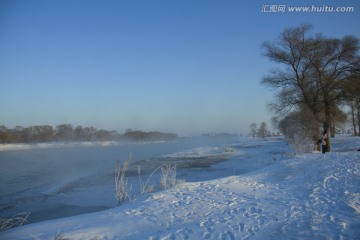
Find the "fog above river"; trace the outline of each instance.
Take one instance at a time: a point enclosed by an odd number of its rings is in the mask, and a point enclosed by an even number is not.
[[[237,141],[237,137],[221,138],[208,138],[200,137],[198,138],[181,138],[175,141],[165,142],[122,143],[96,144],[89,144],[85,145],[75,143],[38,145],[24,145],[18,149],[26,149],[24,150],[9,150],[0,152],[0,196],[6,195],[34,187],[55,182],[66,181],[95,173],[100,174],[113,172],[116,160],[125,161],[131,154],[133,164],[139,161],[155,159],[167,154],[172,154],[177,152],[204,146],[212,146],[229,143]]]

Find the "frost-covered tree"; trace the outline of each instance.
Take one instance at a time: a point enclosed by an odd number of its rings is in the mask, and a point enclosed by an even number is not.
[[[259,127],[260,128],[257,128],[257,124],[255,123],[250,124],[249,129],[250,127],[250,134],[253,138],[254,137],[264,138],[270,134],[270,132],[268,130],[267,124],[264,122],[262,122]]]
[[[283,118],[293,111],[302,112],[302,108],[311,112],[311,116],[319,123],[323,123],[323,128],[334,134],[334,127],[336,123],[344,122],[346,118],[340,106],[344,101],[344,93],[342,84],[354,74],[359,68],[359,39],[352,36],[346,36],[340,39],[334,38],[327,38],[320,34],[310,35],[311,25],[304,25],[294,28],[287,28],[281,33],[279,39],[273,42],[265,42],[263,46],[266,56],[272,61],[278,64],[279,68],[276,69],[262,79],[262,83],[267,85],[272,88],[277,90],[276,99],[270,106],[278,118]]]
[[[261,138],[265,138],[268,134],[269,133],[267,125],[265,122],[262,122],[258,130],[258,136]]]
[[[0,142],[1,144],[5,143],[9,141],[10,135],[7,128],[4,125],[0,125]]]
[[[344,91],[346,94],[346,103],[350,108],[350,117],[354,132],[355,137],[356,135],[360,136],[360,73],[358,73],[351,78],[344,84],[343,85]]]
[[[249,127],[250,129],[250,133],[252,136],[253,137],[257,136],[257,124],[255,123],[251,123]]]

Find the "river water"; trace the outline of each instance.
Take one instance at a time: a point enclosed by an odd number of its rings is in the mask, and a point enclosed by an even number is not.
[[[60,148],[55,144],[46,148],[31,148],[26,150],[10,151],[4,151],[0,152],[0,197],[30,188],[52,182],[60,181],[67,178],[77,177],[96,172],[100,173],[114,168],[116,160],[124,161],[131,153],[133,163],[144,160],[148,160],[155,159],[163,155],[179,152],[190,149],[207,146],[216,146],[222,144],[228,144],[239,140],[235,138],[184,138],[176,141],[166,142],[130,143],[125,143],[94,145],[80,145],[76,144],[60,145]]]
[[[167,159],[199,159],[204,160],[210,156],[214,158],[221,157],[228,149],[219,147],[238,143],[242,141],[238,137],[218,138],[199,138],[180,138],[175,141],[166,142],[82,144],[76,143],[39,145],[27,146],[22,150],[12,150],[0,151],[0,217],[8,217],[22,211],[31,212],[30,218],[32,222],[46,220],[88,212],[96,211],[114,206],[114,168],[117,160],[123,161],[132,156],[131,164],[151,162]],[[144,173],[147,170],[143,168]]]

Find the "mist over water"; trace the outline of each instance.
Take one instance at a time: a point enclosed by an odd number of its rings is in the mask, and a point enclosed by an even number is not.
[[[34,148],[26,150],[0,152],[0,196],[3,196],[46,184],[62,182],[89,175],[90,174],[99,174],[113,172],[116,160],[125,161],[132,154],[132,165],[138,161],[155,159],[161,156],[198,147],[207,146],[214,146],[238,141],[236,137],[228,138],[198,138],[184,138],[169,142],[126,143],[121,143],[113,145],[101,146],[81,146],[69,144],[65,146],[51,148],[39,149]]]
[[[132,154],[131,166],[127,173],[132,197],[136,198],[140,192],[139,185],[139,178],[143,183],[151,176],[151,183],[157,191],[162,189],[160,185],[160,170],[154,175],[150,174],[161,165],[168,163],[177,165],[177,177],[187,182],[196,181],[204,181],[227,176],[242,174],[265,166],[274,162],[273,158],[279,158],[284,148],[284,142],[279,141],[276,146],[280,149],[274,151],[274,143],[267,147],[266,142],[240,137],[199,137],[195,138],[180,138],[175,141],[165,142],[119,143],[108,142],[104,143],[59,143],[43,145],[6,146],[25,150],[14,150],[0,151],[0,217],[9,217],[21,212],[31,212],[29,219],[30,223],[98,211],[116,206],[114,176],[115,164],[117,160],[123,162]],[[141,176],[138,175],[137,168],[139,164],[141,168]]]

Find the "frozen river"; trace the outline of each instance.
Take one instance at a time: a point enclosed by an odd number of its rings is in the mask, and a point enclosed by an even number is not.
[[[114,195],[114,168],[117,160],[123,161],[132,155],[132,165],[142,165],[142,176],[145,181],[149,174],[146,168],[153,170],[154,165],[169,162],[177,164],[179,172],[178,176],[187,181],[206,180],[236,174],[234,170],[218,164],[230,160],[238,159],[243,153],[244,140],[236,137],[230,138],[181,138],[176,141],[166,142],[130,143],[72,143],[4,146],[0,152],[0,217],[8,217],[20,212],[31,212],[30,221],[33,222],[90,212],[108,208],[117,204]],[[134,192],[138,192],[139,184],[138,175],[129,178]],[[208,168],[216,164],[220,166],[218,170]],[[204,174],[204,169],[211,172],[211,174]],[[242,147],[236,148],[237,144]]]
[[[232,142],[236,142],[237,138],[227,138],[223,139],[209,138],[197,138],[195,139],[181,139],[177,141],[167,142],[137,143],[114,143],[85,145],[77,144],[73,144],[34,145],[28,149],[20,150],[0,151],[0,197],[38,186],[50,183],[63,181],[65,179],[70,179],[97,173],[101,173],[113,171],[115,164],[117,160],[123,161],[132,155],[132,164],[144,160],[155,159],[161,156],[199,147],[208,146],[215,146]]]

